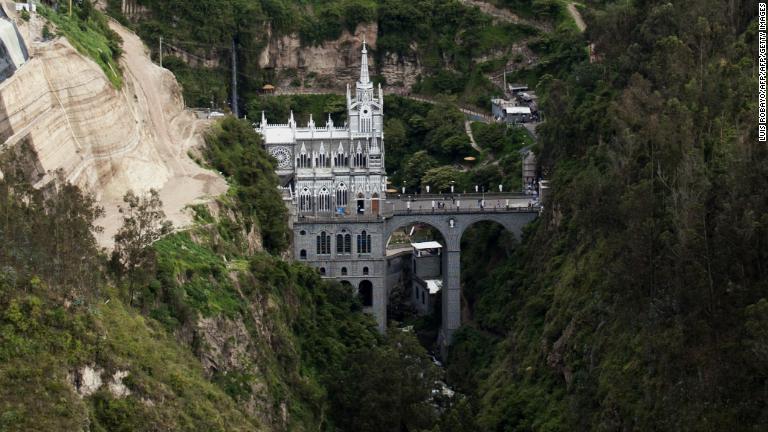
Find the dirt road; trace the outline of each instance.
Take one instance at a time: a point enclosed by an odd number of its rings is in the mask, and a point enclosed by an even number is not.
[[[207,127],[207,121],[198,119],[192,113],[185,110],[180,95],[180,89],[171,72],[156,65],[150,60],[147,49],[139,37],[113,20],[109,26],[122,37],[124,53],[121,62],[126,85],[122,91],[126,100],[130,101],[141,131],[142,144],[150,147],[150,153],[154,153],[152,159],[163,164],[168,176],[159,190],[167,217],[178,227],[191,223],[191,216],[186,209],[188,205],[207,201],[226,192],[227,184],[217,173],[204,169],[191,160],[188,153],[191,149],[202,144],[202,131]],[[100,223],[104,228],[104,233],[100,239],[101,244],[110,245],[112,237],[121,224],[121,218],[116,209],[121,203],[120,196],[111,193],[104,205],[108,215]],[[141,175],[145,176],[149,173],[133,173],[129,171],[122,174],[128,176]],[[148,185],[156,184],[151,178],[146,178]],[[131,183],[135,184],[137,179],[133,178]]]

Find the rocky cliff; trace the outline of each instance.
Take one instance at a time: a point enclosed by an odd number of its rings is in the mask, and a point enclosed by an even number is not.
[[[34,16],[30,23],[19,22],[32,47],[33,58],[0,86],[0,137],[4,148],[11,148],[22,142],[29,143],[36,158],[33,181],[39,188],[48,183],[57,170],[69,181],[93,193],[105,208],[107,215],[101,223],[105,229],[101,242],[108,246],[121,221],[117,206],[126,190],[144,192],[152,188],[160,190],[166,212],[176,225],[184,225],[190,220],[183,210],[186,205],[206,196],[218,195],[226,191],[225,181],[215,174],[201,168],[188,157],[187,152],[199,144],[204,123],[185,110],[178,84],[170,72],[154,65],[147,56],[146,48],[137,36],[117,24],[111,24],[124,40],[122,64],[125,85],[118,90],[110,82],[96,63],[77,52],[64,37],[45,41],[41,38],[42,17]]]
[[[298,34],[282,35],[275,35],[269,30],[267,34],[267,44],[259,58],[258,64],[261,69],[276,71],[277,83],[279,87],[289,86],[295,80],[305,86],[328,88],[336,88],[355,81],[359,78],[360,55],[363,40],[375,54],[377,45],[378,31],[378,23],[358,24],[353,34],[345,30],[339,38],[314,46],[302,44]],[[401,56],[394,54],[386,54],[382,56],[374,55],[369,58],[370,66],[381,77],[385,79],[389,89],[408,88],[414,84],[421,71],[421,62],[417,55]],[[378,64],[376,58],[383,58]]]

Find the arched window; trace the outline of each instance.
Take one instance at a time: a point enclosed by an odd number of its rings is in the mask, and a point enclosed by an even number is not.
[[[307,259],[307,251],[304,249],[303,248],[300,252],[300,259],[305,260]]]
[[[300,150],[300,154],[297,158],[297,167],[300,168],[311,168],[311,162],[312,162],[311,158],[307,153],[307,151],[305,146],[302,142],[302,146]]]
[[[316,242],[317,254],[324,255],[330,254],[331,246],[331,236],[324,231],[322,231],[316,238]]]
[[[330,160],[326,154],[324,153],[319,153],[316,158],[315,161],[315,167],[322,168],[328,168],[329,166]]]
[[[341,270],[341,275],[347,275],[348,273],[347,269],[346,267],[342,267]]]
[[[337,234],[336,237],[336,253],[339,254],[343,254],[344,252],[344,236],[341,234]]]
[[[310,212],[312,209],[312,197],[309,189],[305,187],[300,193],[299,198],[299,207],[301,212]]]
[[[325,267],[320,267],[319,270],[320,275],[326,275],[326,271]]]
[[[363,267],[363,275],[368,275],[369,273],[369,268],[367,267]]]
[[[354,158],[354,166],[357,167],[365,167],[366,165],[366,157],[363,151],[363,150],[362,146],[360,142],[358,142],[356,152]]]
[[[358,253],[371,253],[371,236],[366,231],[362,231],[362,233],[357,236],[357,245]]]
[[[352,254],[351,241],[351,234],[345,234],[344,239],[344,253],[348,254]]]
[[[300,233],[301,236],[306,235],[306,231],[305,230],[301,230]]]
[[[365,280],[360,282],[358,289],[358,294],[364,307],[369,307],[373,306],[373,290],[372,281]]]
[[[336,188],[336,205],[339,207],[346,207],[348,202],[348,190],[347,186],[343,183],[339,183],[339,184]]]
[[[345,167],[349,165],[349,157],[345,154],[342,143],[340,141],[338,150],[334,158],[334,166],[339,167]]]
[[[331,210],[330,199],[330,193],[327,188],[323,187],[320,191],[318,197],[318,211],[327,212]]]

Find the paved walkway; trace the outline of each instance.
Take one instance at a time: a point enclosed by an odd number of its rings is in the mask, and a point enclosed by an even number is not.
[[[466,120],[464,124],[466,133],[470,140],[470,143],[473,149],[475,149],[478,153],[482,153],[482,150],[476,142],[473,135],[471,127],[471,121],[467,120]]]
[[[431,211],[434,203],[435,211],[491,211],[498,209],[515,208],[527,208],[534,198],[534,196],[506,193],[479,193],[463,194],[459,193],[453,194],[448,193],[441,195],[404,195],[410,198],[400,199],[402,195],[390,194],[390,198],[382,204],[382,212],[414,211]],[[445,206],[441,210],[437,208],[438,203]]]

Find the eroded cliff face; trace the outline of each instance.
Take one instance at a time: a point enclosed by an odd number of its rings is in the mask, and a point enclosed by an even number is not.
[[[375,54],[377,45],[378,23],[358,24],[353,34],[345,30],[338,39],[313,46],[303,45],[297,34],[278,36],[267,30],[267,44],[259,57],[258,66],[262,69],[274,71],[278,81],[274,84],[281,88],[286,88],[297,82],[307,87],[326,88],[340,88],[349,83],[353,83],[359,78],[360,56],[363,40]],[[421,62],[415,54],[410,56],[399,56],[395,54],[384,54],[379,65],[376,60],[379,56],[369,56],[369,65],[377,74],[385,79],[389,90],[408,87],[416,83],[416,78],[421,72]]]
[[[217,174],[201,168],[186,154],[202,142],[202,131],[206,125],[184,109],[180,88],[173,75],[150,61],[146,48],[137,36],[116,23],[111,24],[124,40],[124,55],[121,61],[125,85],[119,90],[113,86],[96,63],[77,52],[64,37],[44,42],[36,31],[42,18],[35,16],[20,32],[32,40],[33,58],[0,86],[0,148],[12,148],[22,142],[27,142],[36,158],[34,183],[40,188],[59,176],[93,194],[105,209],[106,217],[98,223],[105,228],[99,241],[108,247],[122,220],[117,208],[128,189],[142,194],[153,188],[159,190],[168,216],[176,225],[185,225],[192,220],[184,210],[187,205],[226,192],[226,182]]]

